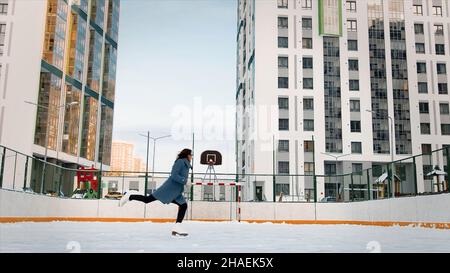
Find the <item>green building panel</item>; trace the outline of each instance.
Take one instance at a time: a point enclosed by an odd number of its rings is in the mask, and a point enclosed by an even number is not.
[[[341,37],[343,34],[343,11],[342,0],[318,0],[319,20],[319,34],[322,36],[332,36]]]

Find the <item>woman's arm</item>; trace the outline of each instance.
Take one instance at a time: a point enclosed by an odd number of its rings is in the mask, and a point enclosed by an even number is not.
[[[172,169],[171,175],[171,179],[172,179],[176,182],[184,185],[186,181],[185,182],[186,178],[184,176],[180,175],[180,173],[183,167],[184,163],[182,160],[177,160],[174,165]]]

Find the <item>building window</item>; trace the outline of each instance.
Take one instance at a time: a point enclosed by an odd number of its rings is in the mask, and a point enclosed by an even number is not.
[[[419,105],[419,110],[420,114],[429,114],[429,103],[427,102],[420,102]]]
[[[356,40],[348,40],[348,50],[351,51],[358,51],[358,41]]]
[[[289,110],[289,99],[287,98],[281,97],[279,98],[278,99],[279,109],[282,110]]]
[[[118,181],[109,181],[108,184],[108,193],[118,192]]]
[[[424,25],[422,24],[414,24],[415,35],[416,34],[422,34],[423,36],[424,32]]]
[[[288,7],[288,0],[278,0],[278,8],[282,8],[287,9]]]
[[[313,69],[313,58],[309,57],[303,57],[303,69]]]
[[[346,4],[346,8],[348,12],[356,12],[357,10],[357,8],[356,1],[347,1]]]
[[[415,45],[417,55],[418,54],[425,54],[425,44],[423,43],[416,43]]]
[[[278,28],[281,29],[287,29],[288,27],[288,17],[278,17]]]
[[[314,120],[306,119],[304,121],[304,131],[310,131],[310,132],[314,131]]]
[[[413,13],[416,15],[423,15],[423,6],[421,5],[413,5]]]
[[[434,166],[432,165],[425,165],[424,163],[423,168],[423,179],[426,180],[431,180],[434,178],[432,177],[427,176],[427,174],[431,172],[432,171],[433,171]]]
[[[350,100],[350,112],[360,112],[360,101],[358,100]]]
[[[7,14],[8,10],[8,3],[0,3],[0,14],[5,15]]]
[[[362,154],[362,143],[360,142],[351,142],[351,146],[352,154]]]
[[[450,135],[450,124],[441,124],[441,129],[442,135]]]
[[[436,44],[435,46],[436,54],[439,55],[445,55],[445,45],[443,44]]]
[[[310,98],[304,98],[303,101],[303,110],[306,111],[310,111],[314,110],[314,99]]]
[[[278,151],[281,152],[289,152],[289,140],[279,140]]]
[[[417,62],[417,73],[420,74],[425,74],[427,73],[426,64],[427,63],[421,62]]]
[[[352,91],[359,91],[360,89],[360,87],[359,80],[350,80],[349,83],[349,90]]]
[[[312,162],[305,162],[304,165],[304,174],[307,175],[313,175],[314,173],[314,163]]]
[[[313,42],[312,38],[302,38],[302,45],[303,49],[312,49],[313,47]]]
[[[281,174],[289,175],[290,171],[289,168],[289,162],[287,161],[279,161],[278,164],[278,173]]]
[[[418,92],[421,94],[427,94],[428,92],[428,83],[426,82],[419,82],[418,85]]]
[[[438,90],[439,94],[444,95],[448,94],[448,84],[446,83],[438,83]]]
[[[139,182],[137,181],[130,181],[129,184],[129,190],[132,191],[139,191]]]
[[[303,89],[307,89],[309,90],[313,89],[313,78],[303,78]]]
[[[424,135],[429,135],[431,134],[430,123],[422,123],[420,124],[421,134]]]
[[[436,16],[441,16],[441,18],[443,14],[442,11],[442,6],[434,6],[432,7],[433,15]]]
[[[278,47],[281,48],[288,48],[288,37],[278,37]]]
[[[37,108],[37,117],[35,127],[34,144],[45,147],[47,142],[49,148],[56,151],[59,127],[59,111],[58,107],[61,103],[61,88],[62,82],[60,78],[55,75],[48,72],[41,71],[40,76],[40,82],[37,90],[39,90],[38,95],[38,105],[47,105],[50,107],[48,108],[41,107]],[[93,137],[95,133],[94,134],[88,135]],[[85,107],[89,109],[89,106]]]
[[[350,61],[349,59],[349,70],[352,71],[359,71],[359,64],[358,60],[351,59]]]
[[[278,88],[283,89],[288,89],[289,87],[289,82],[288,77],[278,77]]]
[[[302,9],[312,9],[312,0],[302,0]]]
[[[279,130],[282,131],[289,131],[289,119],[279,119]]]
[[[446,161],[447,157],[450,153],[449,154],[450,150],[450,145],[448,144],[442,144],[442,148],[445,150],[445,154],[444,155]],[[445,171],[448,172],[448,171],[447,167],[449,166],[445,166]]]
[[[359,163],[353,163],[352,166],[352,173],[353,173],[357,174],[362,175],[363,169],[363,164]]]
[[[275,194],[278,196],[280,196],[282,193],[284,196],[288,196],[290,193],[290,185],[288,184],[276,184],[275,187]]]
[[[349,19],[348,21],[347,19],[347,30],[350,32],[356,32],[357,30],[357,21],[353,19]]]
[[[65,104],[78,103],[78,105],[74,105],[71,107],[66,107],[65,109],[63,130],[62,151],[68,154],[72,155],[77,156],[78,152],[79,131],[81,102],[81,90],[71,85],[67,84],[65,86]]]
[[[351,121],[351,132],[354,133],[360,133],[361,131],[361,121]]]
[[[440,114],[443,115],[449,115],[450,113],[449,108],[449,104],[447,103],[440,103]]]
[[[432,145],[430,144],[422,144],[421,146],[422,150],[422,154],[431,154],[432,152]]]
[[[324,172],[325,170],[325,175],[335,175],[337,174],[337,170],[336,166],[337,167],[335,163],[325,163],[325,168]]]
[[[288,68],[289,64],[288,66],[289,60],[288,62],[288,57],[278,57],[278,67],[281,68]]]
[[[314,142],[312,141],[304,141],[304,152],[306,153],[310,153],[314,152]]]
[[[305,30],[311,30],[312,28],[312,18],[302,18],[302,29]]]
[[[447,73],[446,70],[446,64],[444,63],[438,63],[437,66],[437,74],[444,75]]]
[[[436,24],[435,26],[434,24],[435,31],[435,35],[442,36],[444,35],[444,26],[441,24]]]

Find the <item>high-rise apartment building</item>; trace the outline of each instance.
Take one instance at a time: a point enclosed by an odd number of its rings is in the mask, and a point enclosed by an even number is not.
[[[112,146],[111,171],[133,171],[134,167],[134,144],[122,141],[112,141]]]
[[[313,194],[313,177],[277,177],[275,183],[271,176],[253,176],[248,174],[265,174],[298,175],[330,175],[357,172],[382,165],[392,161],[436,150],[450,144],[449,83],[450,47],[450,2],[445,0],[276,0],[268,1],[240,0],[238,5],[237,68],[237,159],[238,171],[246,182],[245,200],[261,199],[272,200],[281,194],[307,197]],[[447,169],[446,158],[434,156],[429,161],[418,157],[416,162],[397,164],[395,172],[402,178],[402,192],[412,192],[414,178],[409,170],[417,166],[417,185],[420,192],[429,191],[432,186],[424,175],[437,165]],[[336,180],[317,177],[317,197],[334,196],[343,189]],[[369,181],[375,180],[379,173],[373,172]],[[340,157],[337,161],[327,154]]]
[[[133,167],[132,171],[135,172],[139,173],[140,172],[145,172],[146,170],[146,166],[144,160],[141,158],[136,157],[134,158],[133,159]]]
[[[115,175],[121,175],[125,172],[136,173],[132,176],[141,175],[137,173],[146,171],[146,165],[143,159],[136,156],[134,152],[135,146],[134,144],[128,142],[116,140],[112,142],[112,153],[110,171],[114,172]]]
[[[0,143],[9,148],[44,159],[46,152],[49,162],[70,168],[76,168],[80,166],[92,166],[107,169],[110,164],[114,105],[119,22],[120,0],[41,0],[37,1],[19,0],[0,0]],[[21,157],[13,163],[6,154],[4,188],[13,181],[6,177],[11,174],[13,164],[23,169],[15,169],[16,179],[28,172],[28,184],[38,191],[42,168],[38,161],[25,165]],[[24,166],[29,168],[26,172]]]

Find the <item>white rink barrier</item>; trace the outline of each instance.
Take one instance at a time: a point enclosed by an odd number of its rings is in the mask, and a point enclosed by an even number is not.
[[[270,203],[240,202],[241,214],[237,216],[238,208],[238,202],[204,202],[200,201],[188,202],[187,220],[208,221],[234,221],[238,220],[250,222],[264,222],[302,224],[355,224],[388,226],[395,225],[415,225],[450,229],[450,194],[440,194],[442,195],[412,197],[349,203]],[[148,205],[132,201],[123,207],[118,207],[118,200],[86,200],[64,199],[20,192],[16,192],[0,189],[0,222],[41,221],[67,220],[72,221],[140,221],[170,222],[175,219],[177,211],[177,205],[164,205],[158,202],[154,202]]]

